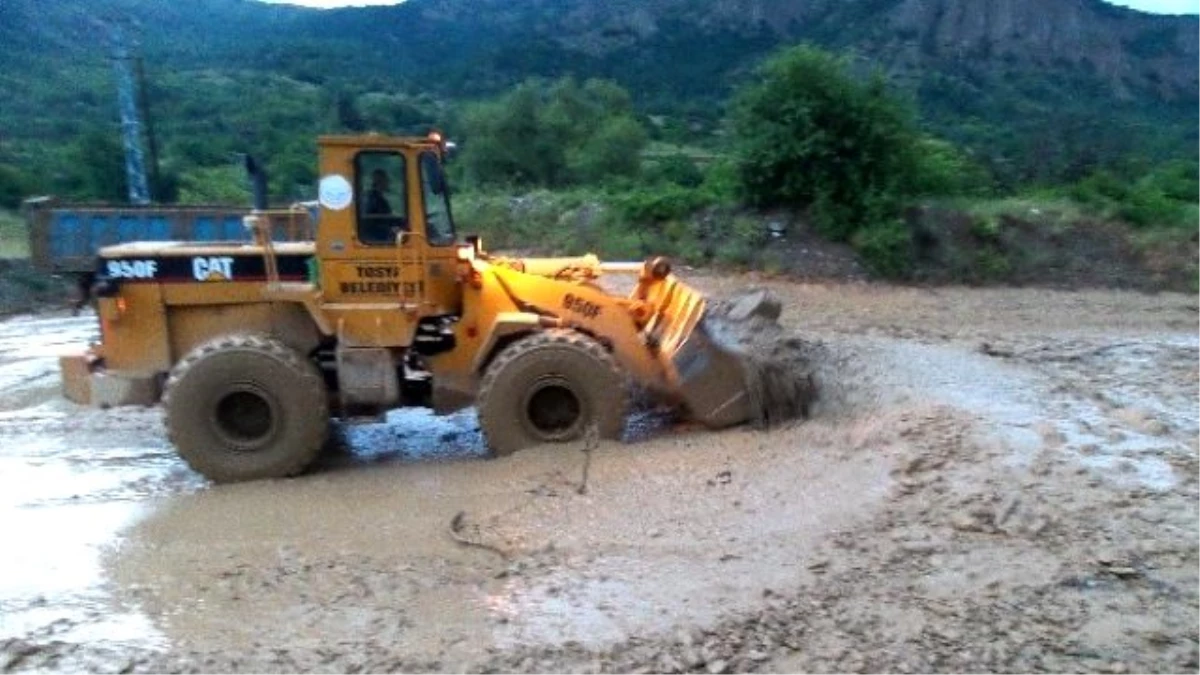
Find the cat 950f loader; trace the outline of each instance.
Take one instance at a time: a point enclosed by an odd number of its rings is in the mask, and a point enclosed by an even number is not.
[[[572,441],[590,433],[609,439],[621,435],[631,386],[636,384],[713,429],[743,423],[753,416],[742,357],[718,344],[704,327],[706,298],[679,280],[663,257],[636,263],[603,263],[593,257],[537,259],[489,256],[477,237],[460,238],[455,232],[443,164],[447,145],[435,133],[427,137],[340,136],[319,138],[319,216],[314,241],[272,241],[262,172],[248,162],[255,185],[255,210],[244,219],[252,242],[138,242],[101,248],[95,286],[101,341],[61,360],[64,394],[74,401],[103,406],[163,403],[169,437],[189,466],[219,483],[302,473],[323,447],[331,417],[374,419],[399,406],[427,406],[442,414],[475,404],[489,449],[499,456],[536,444]],[[614,295],[600,286],[604,274],[633,274],[637,282],[627,296]]]

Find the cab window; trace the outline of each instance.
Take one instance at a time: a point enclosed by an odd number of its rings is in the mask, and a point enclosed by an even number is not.
[[[375,246],[395,245],[398,233],[409,230],[406,210],[405,169],[405,156],[395,152],[369,151],[360,153],[355,158],[357,185],[357,238],[363,244]]]
[[[440,246],[455,244],[456,239],[449,204],[449,191],[442,168],[436,155],[430,152],[425,152],[420,155],[423,199],[428,240],[431,245]]]

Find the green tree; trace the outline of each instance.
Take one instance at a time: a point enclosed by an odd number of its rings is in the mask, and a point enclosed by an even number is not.
[[[646,131],[633,117],[624,115],[608,118],[570,154],[569,162],[572,174],[579,183],[599,183],[612,176],[630,176],[638,173],[640,166],[640,151],[647,141]]]
[[[499,100],[473,106],[464,115],[465,142],[462,161],[470,181],[480,185],[490,184],[555,187],[565,183],[566,171],[565,150],[553,130],[544,124],[542,92],[536,84],[524,83]]]
[[[761,67],[759,79],[739,91],[732,106],[741,185],[750,203],[762,206],[785,206],[809,210],[819,231],[835,240],[847,240],[862,228],[894,219],[905,195],[916,190],[911,181],[916,169],[916,132],[910,109],[888,93],[881,75],[875,73],[864,79],[852,76],[846,60],[806,45],[782,50]]]
[[[647,133],[633,113],[628,94],[615,84],[601,81],[587,81],[582,87],[569,77],[550,83],[538,80],[528,80],[497,100],[477,104],[466,111],[462,121],[464,143],[462,161],[467,180],[475,185],[536,186],[553,188],[582,183],[600,183],[612,177],[636,175],[640,164],[640,154],[647,141]]]

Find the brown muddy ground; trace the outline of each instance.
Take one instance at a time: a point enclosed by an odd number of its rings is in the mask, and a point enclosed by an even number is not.
[[[785,299],[784,326],[825,349],[817,374],[826,392],[811,420],[763,432],[741,429],[712,434],[645,413],[632,421],[628,441],[593,450],[585,492],[580,490],[586,454],[576,447],[525,451],[504,460],[483,460],[473,412],[440,419],[418,412],[394,413],[389,424],[352,427],[317,471],[295,480],[213,487],[187,470],[166,445],[157,409],[83,410],[57,398],[54,355],[91,332],[90,318],[17,317],[0,326],[0,671],[643,671],[1043,671],[1194,672],[1198,670],[1198,299],[1184,295],[1022,290],[898,289],[881,286],[765,283]],[[698,286],[720,295],[756,283],[755,279],[693,276]],[[457,540],[449,526],[462,513]]]

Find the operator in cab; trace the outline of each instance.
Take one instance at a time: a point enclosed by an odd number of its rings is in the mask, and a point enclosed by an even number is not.
[[[402,211],[397,214],[388,198],[391,182],[385,169],[377,168],[370,173],[370,186],[363,201],[363,212],[360,224],[360,239],[365,243],[371,245],[395,245],[398,234],[407,230],[407,224]]]

